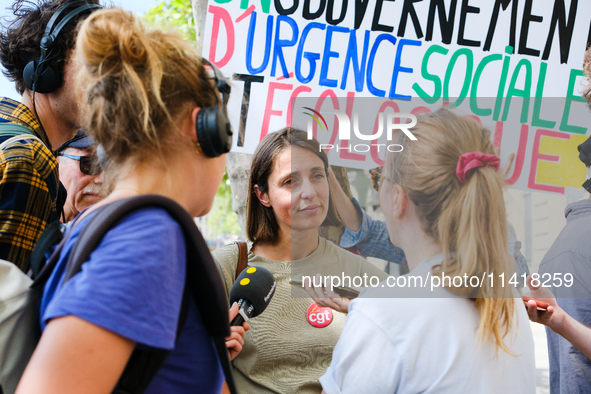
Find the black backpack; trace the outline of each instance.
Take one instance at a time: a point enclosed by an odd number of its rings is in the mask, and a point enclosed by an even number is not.
[[[206,317],[203,322],[214,341],[219,358],[224,371],[226,382],[232,394],[237,393],[232,373],[232,369],[224,339],[230,335],[228,313],[228,302],[221,277],[205,242],[192,217],[176,202],[161,195],[149,194],[119,200],[99,208],[82,231],[68,258],[65,277],[65,282],[81,271],[82,264],[86,262],[109,230],[128,214],[141,208],[154,207],[165,209],[182,228],[186,242],[187,258],[186,279],[182,306],[177,331],[177,338],[186,317],[189,296],[192,296],[202,316]],[[170,351],[154,348],[136,347],[133,352],[113,394],[139,394],[143,393],[168,355]],[[64,237],[50,257],[33,284],[32,288],[42,288],[56,265],[67,237]]]

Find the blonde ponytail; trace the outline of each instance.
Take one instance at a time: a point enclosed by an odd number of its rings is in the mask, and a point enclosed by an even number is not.
[[[478,332],[480,338],[491,341],[504,351],[512,354],[503,341],[513,324],[514,302],[510,288],[501,286],[498,280],[503,273],[507,279],[513,271],[515,263],[509,254],[507,246],[508,234],[503,192],[504,181],[495,169],[485,166],[474,169],[465,184],[461,183],[456,174],[456,167],[461,155],[468,152],[494,153],[489,132],[470,119],[460,117],[446,108],[433,113],[422,115],[413,131],[418,141],[411,141],[401,134],[399,143],[405,147],[403,153],[389,154],[384,174],[399,183],[417,207],[424,231],[441,245],[445,257],[443,263],[433,269],[433,276],[462,276],[485,278],[481,287],[449,287],[449,292],[473,299],[481,317]]]

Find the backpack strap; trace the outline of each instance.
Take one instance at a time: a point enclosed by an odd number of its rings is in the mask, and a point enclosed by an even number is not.
[[[42,288],[46,283],[56,266],[60,258],[61,252],[75,225],[80,218],[79,215],[71,224],[68,230],[61,237],[61,239],[54,249],[50,256],[46,258],[45,264],[41,264],[39,268],[39,272],[37,276],[32,278],[34,281],[30,288],[37,289]],[[47,251],[47,249],[43,251],[44,256]],[[33,262],[31,262],[31,269],[33,269]],[[51,230],[46,230],[48,232],[54,232]],[[45,236],[45,231],[44,232],[41,237]]]
[[[48,226],[42,233],[28,259],[24,271],[27,274],[31,269],[31,277],[34,281],[40,273],[46,260],[45,254],[52,246],[57,244],[63,239],[63,234],[61,230],[61,226],[59,221],[54,221],[48,225]]]
[[[43,143],[37,136],[29,134],[19,134],[9,138],[0,144],[0,150],[3,150],[8,146],[14,142],[20,140],[27,139],[32,140],[36,140],[43,144]]]
[[[225,344],[225,338],[230,335],[227,307],[228,302],[223,283],[209,250],[193,219],[182,207],[172,200],[161,195],[149,194],[119,200],[100,208],[81,232],[77,241],[69,255],[64,282],[70,279],[80,271],[83,263],[89,260],[90,255],[98,246],[108,231],[126,215],[141,208],[154,207],[164,208],[182,228],[185,238],[187,254],[185,293],[192,296],[202,316],[206,316],[203,322],[209,334],[213,338],[228,386],[233,394],[237,393],[227,350]],[[160,349],[144,348],[140,349],[136,346],[120,380],[120,390],[114,392],[122,394],[142,393],[166,358],[169,352]],[[180,316],[177,334],[183,325]],[[183,306],[180,314],[186,314],[187,306]],[[183,298],[183,305],[187,302]]]
[[[0,123],[0,137],[12,137],[24,135],[28,135],[37,136],[29,127],[15,123],[7,122],[3,122],[5,123]]]
[[[4,141],[0,145],[0,150],[2,150],[13,142],[17,140],[24,139],[35,139],[44,144],[37,136],[29,127],[15,123],[7,122],[3,123],[0,123],[0,138],[10,137]]]
[[[56,266],[68,236],[64,235],[59,243],[54,250],[51,255],[47,260],[45,264],[41,269],[37,277],[35,278],[31,288],[40,288],[44,286],[51,275],[51,274]]]
[[[247,258],[248,252],[247,247],[247,243],[243,241],[237,241],[236,243],[238,246],[239,251],[238,256],[238,263],[236,273],[235,282],[238,278],[238,277],[247,266]]]

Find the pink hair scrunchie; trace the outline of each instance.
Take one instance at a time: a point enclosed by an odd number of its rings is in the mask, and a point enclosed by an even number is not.
[[[500,160],[497,156],[476,151],[474,152],[465,153],[460,156],[456,169],[456,174],[461,183],[463,184],[467,182],[471,175],[471,170],[479,167],[486,166],[490,167],[498,171],[500,164]]]

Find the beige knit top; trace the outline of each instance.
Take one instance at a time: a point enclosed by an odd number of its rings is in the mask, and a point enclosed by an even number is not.
[[[333,320],[328,326],[320,328],[313,327],[307,320],[307,310],[314,302],[303,289],[288,284],[291,279],[301,279],[302,275],[361,275],[376,276],[383,280],[387,277],[386,273],[359,256],[353,254],[319,237],[319,247],[305,259],[285,262],[272,260],[256,256],[250,251],[252,244],[248,244],[248,266],[256,265],[269,269],[276,279],[277,286],[275,295],[265,311],[250,321],[251,329],[247,332],[243,350],[233,362],[235,379],[240,393],[320,393],[322,389],[318,380],[330,364],[333,350],[345,323],[346,315],[333,310]],[[222,275],[228,295],[234,281],[238,260],[238,248],[235,243],[215,250],[213,255]]]

